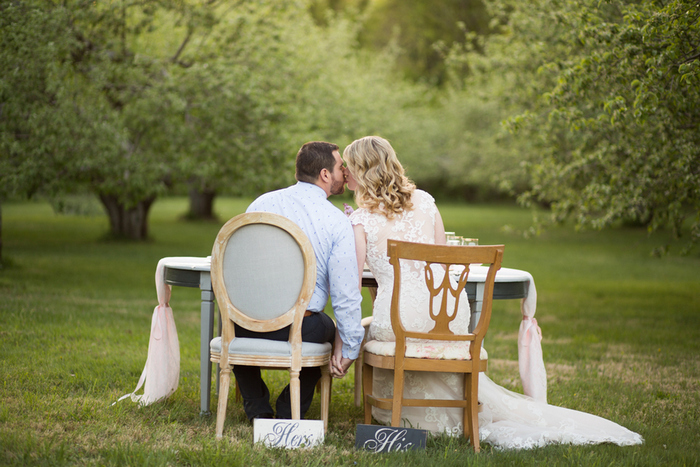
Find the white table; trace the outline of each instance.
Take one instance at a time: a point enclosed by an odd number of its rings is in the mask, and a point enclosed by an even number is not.
[[[165,283],[176,286],[197,287],[201,289],[200,370],[200,415],[210,415],[211,383],[211,374],[212,366],[209,353],[209,344],[213,337],[215,302],[215,298],[212,287],[210,273],[210,257],[174,257],[165,262]],[[496,275],[493,296],[494,300],[507,299],[521,299],[527,297],[530,281],[530,276],[527,272],[515,269],[501,268]],[[475,326],[479,319],[483,298],[487,268],[482,266],[471,266],[467,284],[465,289],[469,298],[472,315],[470,322],[470,331]],[[364,271],[362,281],[364,287],[377,287],[376,281],[370,271]]]

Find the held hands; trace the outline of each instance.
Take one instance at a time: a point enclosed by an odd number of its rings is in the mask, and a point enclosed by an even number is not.
[[[355,360],[353,360],[342,356],[342,341],[340,338],[339,333],[336,333],[333,353],[330,364],[330,373],[335,378],[342,378],[346,375],[349,368]]]
[[[334,354],[331,358],[330,369],[332,376],[336,378],[342,378],[346,375],[349,368],[354,361],[348,358],[342,357],[338,357]]]

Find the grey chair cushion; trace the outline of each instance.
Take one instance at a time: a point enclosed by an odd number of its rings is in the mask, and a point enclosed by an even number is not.
[[[282,357],[291,356],[291,344],[287,341],[279,341],[257,338],[246,338],[240,337],[232,340],[229,346],[229,354],[250,355],[280,356]],[[316,343],[302,342],[302,357],[309,357],[322,356],[331,352],[333,346],[329,343],[320,344]],[[210,347],[211,352],[220,353],[222,348],[221,337],[217,337],[211,340]]]

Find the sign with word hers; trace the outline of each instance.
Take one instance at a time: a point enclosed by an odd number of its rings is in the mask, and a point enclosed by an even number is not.
[[[311,447],[324,442],[324,425],[322,420],[298,420],[276,419],[254,419],[254,443],[260,442],[269,447],[282,447],[290,449]]]

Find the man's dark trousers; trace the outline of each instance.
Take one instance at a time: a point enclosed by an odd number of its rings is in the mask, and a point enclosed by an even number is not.
[[[249,420],[259,417],[269,417],[274,414],[269,400],[270,396],[269,390],[261,377],[260,367],[252,366],[234,365],[233,369],[244,403],[244,409]],[[303,321],[301,330],[303,342],[323,343],[328,342],[333,343],[336,329],[332,319],[323,312],[312,312],[310,316],[306,316]],[[301,409],[300,413],[302,419],[312,403],[315,388],[321,376],[320,367],[306,367],[301,369],[300,376]],[[262,338],[281,341],[288,341],[290,326],[271,332],[263,333],[247,330],[235,324],[235,331],[236,337]],[[290,389],[288,384],[281,393],[276,402],[276,417],[280,419],[291,419],[291,410]]]

